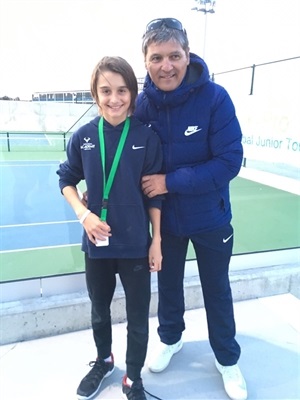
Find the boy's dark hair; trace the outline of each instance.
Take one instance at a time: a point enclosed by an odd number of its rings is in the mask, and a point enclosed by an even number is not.
[[[126,60],[121,57],[117,56],[105,56],[98,62],[93,71],[91,78],[90,87],[92,96],[95,101],[99,106],[98,100],[97,89],[98,79],[100,74],[106,71],[108,71],[120,74],[123,78],[131,94],[131,100],[129,110],[132,115],[135,109],[135,103],[138,92],[138,86],[137,79],[134,72],[132,67]]]

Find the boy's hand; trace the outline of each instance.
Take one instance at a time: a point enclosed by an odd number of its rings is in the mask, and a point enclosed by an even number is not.
[[[150,272],[156,272],[161,270],[162,266],[162,259],[161,246],[160,241],[156,242],[152,242],[149,249],[149,262]]]
[[[110,226],[105,222],[100,220],[98,216],[95,214],[91,212],[86,218],[83,223],[84,228],[90,241],[95,244],[96,244],[96,239],[100,240],[104,240],[107,236],[108,237],[112,236],[110,232],[111,230]]]

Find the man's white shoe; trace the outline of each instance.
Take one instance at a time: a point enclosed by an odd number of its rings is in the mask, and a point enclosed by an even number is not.
[[[240,370],[237,364],[230,366],[222,366],[216,359],[215,361],[216,367],[221,374],[223,379],[224,387],[227,394],[232,400],[247,400],[247,390],[246,383]]]
[[[148,367],[151,372],[155,372],[156,373],[161,372],[165,369],[166,369],[170,362],[173,355],[180,351],[183,345],[183,343],[181,339],[178,342],[172,345],[168,345],[161,342],[159,344],[153,355],[148,363]]]

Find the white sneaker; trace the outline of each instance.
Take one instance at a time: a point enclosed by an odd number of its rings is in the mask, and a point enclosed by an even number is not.
[[[181,339],[178,342],[172,345],[168,345],[161,342],[160,343],[155,351],[153,356],[151,358],[150,362],[148,363],[148,367],[151,372],[156,372],[154,373],[162,372],[169,364],[173,355],[180,351],[183,345],[183,343]]]
[[[216,359],[215,361],[216,367],[221,374],[223,379],[224,387],[227,394],[232,400],[247,400],[247,390],[246,383],[240,370],[237,364],[230,366],[222,366]]]

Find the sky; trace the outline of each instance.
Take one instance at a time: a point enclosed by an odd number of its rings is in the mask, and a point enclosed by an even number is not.
[[[215,14],[206,14],[190,9],[197,5],[196,0],[0,0],[0,96],[18,97],[29,100],[34,92],[67,90],[88,90],[92,70],[101,57],[108,55],[118,55],[124,57],[133,67],[137,77],[143,77],[145,73],[141,44],[141,40],[146,24],[152,19],[163,17],[172,17],[180,19],[186,29],[190,43],[190,50],[204,58],[211,73],[215,73],[256,64],[300,56],[300,0],[216,0]]]

